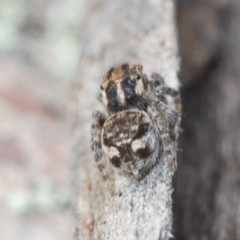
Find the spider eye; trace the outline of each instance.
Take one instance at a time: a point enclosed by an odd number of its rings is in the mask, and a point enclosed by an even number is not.
[[[137,73],[135,78],[138,80],[142,79],[140,78],[142,77],[138,74]]]
[[[101,84],[100,89],[103,90],[103,86]]]

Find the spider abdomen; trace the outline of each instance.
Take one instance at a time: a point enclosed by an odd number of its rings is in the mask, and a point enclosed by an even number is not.
[[[145,166],[150,165],[154,151],[158,148],[159,140],[154,128],[151,120],[147,113],[143,111],[136,109],[126,110],[115,114],[108,118],[103,126],[102,137],[103,149],[105,154],[107,158],[114,167],[120,170],[120,172],[137,175]]]

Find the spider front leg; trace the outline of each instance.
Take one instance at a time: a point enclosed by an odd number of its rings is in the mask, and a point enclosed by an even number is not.
[[[106,116],[102,113],[98,111],[95,111],[92,116],[93,120],[91,132],[92,138],[92,149],[94,152],[95,156],[95,160],[98,165],[98,167],[100,171],[102,174],[104,180],[108,179],[108,175],[105,170],[104,161],[104,153],[102,147],[101,137],[103,128],[103,126],[106,120]]]
[[[176,122],[178,117],[178,113],[173,109],[166,104],[168,103],[166,103],[157,97],[154,93],[155,92],[146,91],[142,96],[145,102],[151,102],[152,105],[155,106],[156,109],[162,113],[168,122],[174,125]]]
[[[164,79],[158,74],[157,73],[153,73],[151,77],[152,80],[150,81],[149,82],[153,90],[152,102],[155,102],[156,108],[163,113],[167,117],[169,122],[174,125],[175,125],[181,113],[182,109],[181,100],[179,91],[176,90],[165,85]]]
[[[167,162],[169,168],[173,170],[175,170],[177,165],[176,158],[176,143],[171,140],[170,135],[169,125],[166,119],[163,118],[160,113],[154,105],[150,105],[147,110],[149,115],[154,122],[156,126],[158,132],[162,141],[163,147],[163,152],[162,159],[166,162]]]

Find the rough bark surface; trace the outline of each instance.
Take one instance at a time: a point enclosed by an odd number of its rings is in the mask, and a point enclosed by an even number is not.
[[[240,59],[240,6],[239,1],[186,1],[179,1],[179,14],[180,48],[183,53],[183,70],[182,74],[185,85],[182,96],[184,109],[183,118],[183,124],[184,133],[181,140],[180,148],[183,150],[179,157],[177,173],[175,177],[174,191],[174,198],[175,235],[178,240],[185,239],[195,240],[204,239],[233,240],[240,239],[240,185],[240,153],[239,149],[240,137]]]
[[[101,76],[106,70],[114,64],[124,62],[140,62],[144,67],[144,72],[149,74],[153,71],[160,73],[164,78],[167,84],[177,90],[179,86],[177,75],[178,67],[177,48],[175,26],[174,4],[172,0],[148,1],[131,0],[127,2],[119,0],[114,1],[107,0],[103,1],[87,1],[90,5],[88,10],[83,32],[83,48],[77,85],[74,89],[74,98],[72,102],[74,129],[73,127],[74,163],[75,174],[74,183],[77,189],[76,202],[76,232],[75,239],[88,239],[107,240],[133,239],[143,240],[150,239],[154,240],[170,238],[172,230],[172,180],[173,172],[169,170],[165,163],[159,164],[147,177],[140,181],[133,181],[115,174],[115,181],[108,183],[104,182],[96,166],[91,148],[90,130],[91,126],[91,117],[93,110],[103,110],[96,98]]]

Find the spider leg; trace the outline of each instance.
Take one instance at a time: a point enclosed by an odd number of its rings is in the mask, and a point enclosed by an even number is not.
[[[173,109],[174,108],[169,107],[167,103],[166,103],[161,99],[153,93],[149,91],[145,91],[147,92],[143,93],[142,97],[144,100],[144,101],[149,103],[150,102],[154,105],[157,110],[163,113],[165,117],[168,121],[169,122],[174,125],[176,123],[178,116],[178,112]]]
[[[167,99],[167,101],[168,105],[172,105],[172,106],[176,112],[181,113],[182,109],[181,99],[180,96],[180,92],[174,89],[169,87],[165,87],[163,91],[166,99]]]
[[[92,138],[92,150],[94,151],[95,159],[96,163],[98,164],[98,168],[102,174],[104,180],[108,179],[108,175],[105,170],[104,161],[105,161],[104,154],[102,148],[101,136],[104,123],[106,120],[106,116],[102,113],[98,111],[95,111],[93,114],[92,118],[93,120],[91,132]]]
[[[172,141],[170,137],[170,133],[167,119],[164,119],[160,112],[158,110],[154,105],[150,105],[148,108],[148,113],[154,122],[156,126],[161,139],[162,139],[163,149],[163,154],[162,156],[163,160],[167,162],[169,168],[175,170],[177,165],[176,158],[176,146],[175,142]]]
[[[153,91],[146,91],[145,95],[144,96],[148,102],[151,101],[156,107],[159,111],[161,111],[172,125],[175,125],[179,118],[180,114],[182,110],[181,100],[179,91],[176,90],[172,88],[166,86],[163,78],[157,73],[153,73],[151,76],[151,81],[147,79],[148,85],[151,87],[149,88]]]
[[[155,102],[155,107],[156,105],[157,110],[162,112],[170,123],[174,125],[176,123],[178,116],[178,112],[173,109],[163,102],[159,101],[161,102]]]
[[[171,129],[172,127],[176,140],[178,137],[180,131],[181,133],[180,122],[181,122],[182,108],[181,100],[179,91],[176,90],[168,87],[167,86],[164,90],[165,94],[164,94],[167,100],[168,104],[168,106],[172,107],[175,111],[177,114],[177,118],[173,125],[172,123]]]

